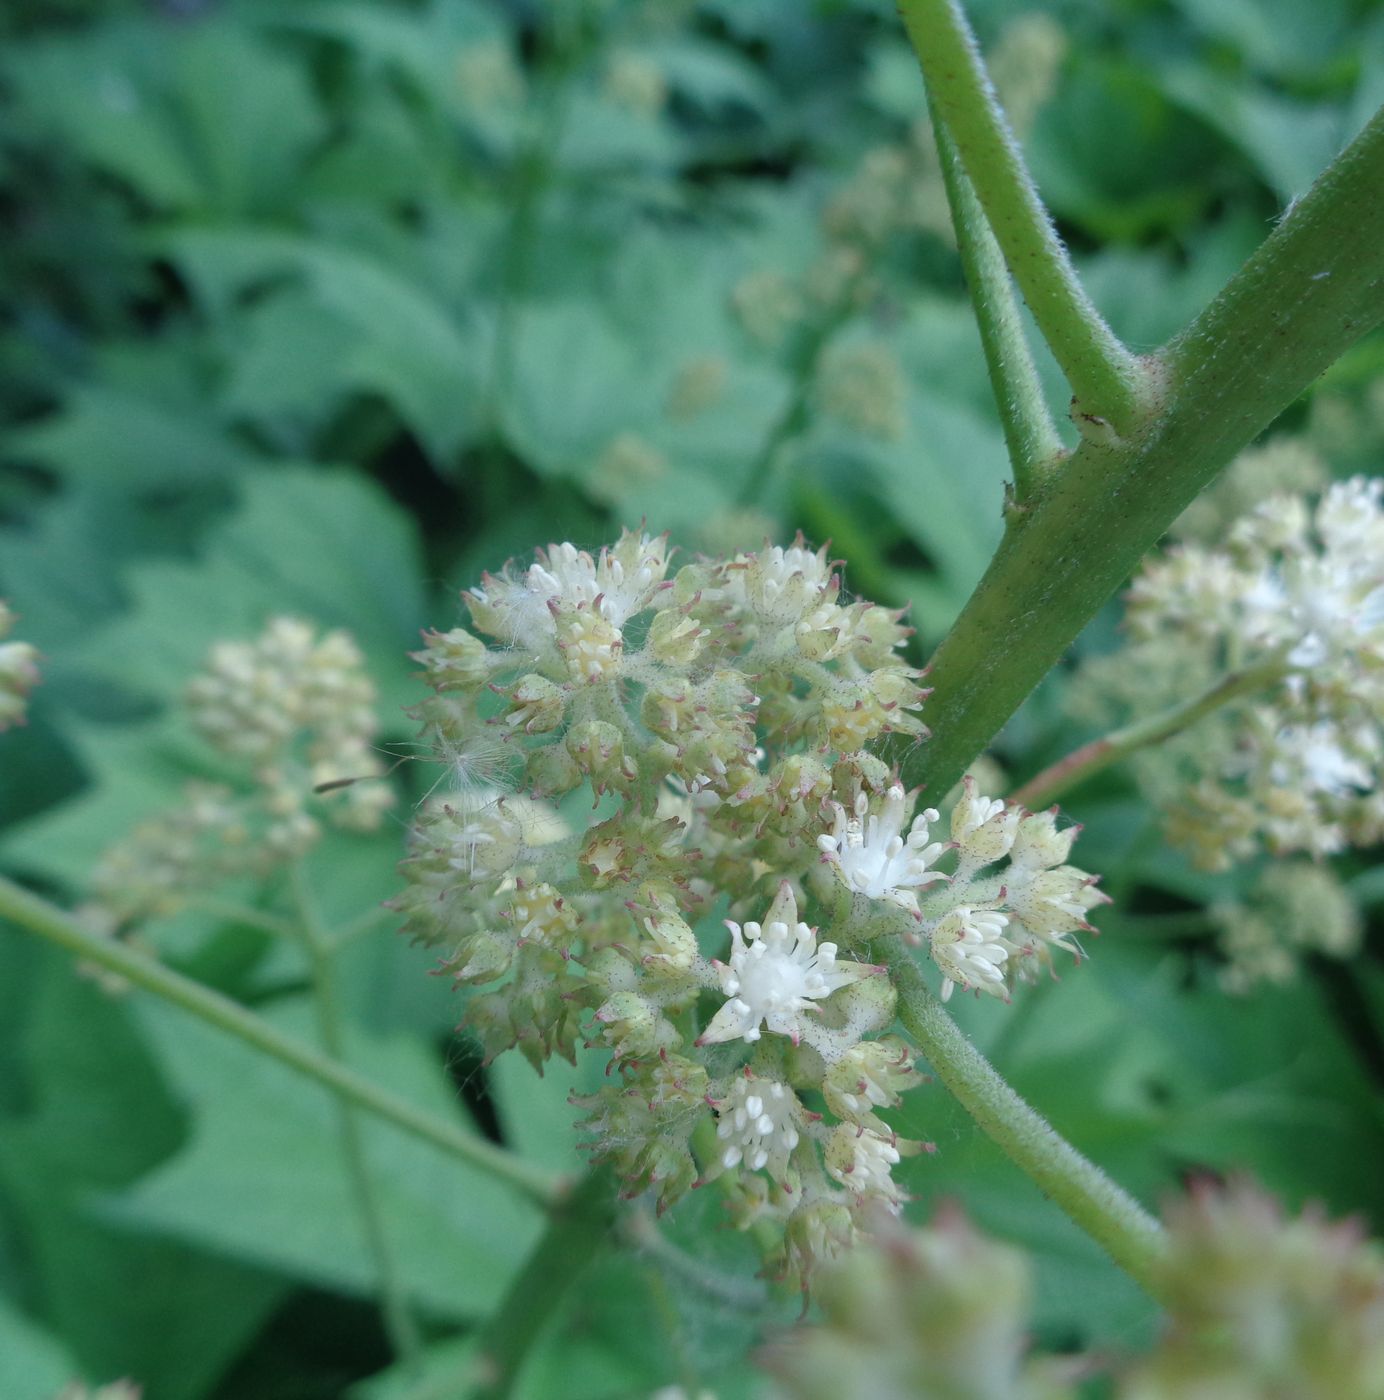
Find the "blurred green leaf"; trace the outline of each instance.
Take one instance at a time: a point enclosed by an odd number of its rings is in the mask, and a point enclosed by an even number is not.
[[[127,1017],[127,1007],[75,973],[66,957],[48,952],[42,959],[26,1010],[28,1110],[0,1119],[0,1178],[13,1203],[45,1316],[86,1373],[106,1381],[123,1375],[139,1379],[152,1395],[187,1400],[203,1395],[281,1297],[283,1287],[270,1277],[181,1244],[111,1226],[94,1209],[100,1193],[123,1187],[176,1150],[184,1132],[183,1112],[164,1087],[158,1066]]]
[[[107,1217],[334,1288],[370,1292],[374,1275],[336,1138],[335,1104],[328,1093],[260,1054],[175,1010],[151,1004],[140,1006],[140,1017],[181,1099],[195,1107],[190,1140],[182,1152],[105,1206]],[[474,1316],[494,1306],[542,1224],[534,1207],[521,1203],[510,1189],[393,1129],[363,1121],[368,1156],[404,1287],[433,1313],[449,1317]],[[439,1065],[410,1040],[375,1041],[356,1035],[350,1057],[353,1065],[398,1094],[444,1117],[456,1117],[456,1098]],[[295,997],[264,1011],[275,1025],[305,1039],[314,1038],[310,1009]]]

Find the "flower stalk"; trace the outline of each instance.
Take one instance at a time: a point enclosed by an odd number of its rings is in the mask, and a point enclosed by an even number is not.
[[[917,964],[901,948],[891,968],[899,996],[899,1018],[943,1083],[1011,1160],[1124,1270],[1152,1296],[1158,1297],[1158,1267],[1167,1246],[1161,1226],[1143,1207],[1070,1144],[1006,1083],[962,1032],[929,989]]]
[[[1282,680],[1288,672],[1282,660],[1276,659],[1224,675],[1202,692],[1155,715],[1137,721],[1079,747],[1029,780],[1012,794],[1010,799],[1033,809],[1046,806],[1101,771],[1143,749],[1177,735],[1231,701],[1265,690]]]
[[[999,104],[967,21],[957,0],[903,0],[899,8],[906,30],[918,54],[934,111],[940,116],[936,133],[948,132],[1009,267],[1041,331],[1073,389],[1078,419],[1103,421],[1121,438],[1134,434],[1148,412],[1147,393],[1141,363],[1118,341],[1086,294],[1037,191]],[[944,169],[948,153],[942,148]]]
[[[934,132],[964,275],[976,316],[986,364],[1014,476],[1014,503],[1021,506],[1029,501],[1065,451],[1045,401],[1004,258],[934,101],[930,101]]]
[[[423,1351],[420,1333],[396,1262],[375,1180],[367,1158],[358,1108],[347,1100],[337,1097],[338,1129],[343,1163],[355,1198],[365,1243],[375,1270],[384,1325],[396,1355],[409,1364],[416,1362]],[[318,1032],[323,1048],[335,1063],[345,1064],[345,1043],[333,960],[334,948],[332,936],[323,925],[301,863],[292,870],[294,894],[298,908],[297,938],[307,957]]]

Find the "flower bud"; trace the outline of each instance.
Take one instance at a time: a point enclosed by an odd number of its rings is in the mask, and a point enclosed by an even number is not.
[[[623,736],[616,726],[605,721],[593,720],[576,725],[567,733],[566,744],[569,753],[580,769],[590,779],[593,789],[599,794],[611,789],[627,793],[638,778],[638,771],[633,759],[625,755]]]
[[[521,729],[528,734],[550,732],[563,722],[567,697],[563,689],[540,675],[531,673],[522,677],[506,692],[511,707],[505,718],[506,724],[513,729]]]
[[[670,606],[654,614],[648,634],[648,646],[658,660],[666,665],[688,667],[696,660],[710,631],[682,609]]]
[[[427,631],[423,633],[425,648],[409,655],[423,666],[422,676],[426,683],[439,692],[454,689],[474,690],[485,684],[492,670],[493,658],[483,642],[465,629],[458,627],[447,632]]]

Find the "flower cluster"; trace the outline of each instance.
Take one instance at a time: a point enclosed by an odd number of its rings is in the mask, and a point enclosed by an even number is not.
[[[909,820],[910,805],[901,786],[890,786],[876,812],[863,792],[851,810],[834,803],[833,827],[817,843],[852,905],[850,916],[855,928],[900,933],[911,942],[925,942],[942,975],[944,1001],[957,985],[1007,999],[1013,982],[1051,966],[1053,950],[1080,955],[1074,934],[1092,929],[1085,916],[1106,899],[1090,874],[1066,863],[1079,827],[1057,828],[1056,810],[1037,814],[980,794],[969,776],[949,820],[949,842],[931,841],[931,827],[939,822],[939,813],[931,808]],[[955,867],[949,874],[935,865],[944,854],[955,852]]]
[[[928,942],[947,982],[998,992],[1025,962],[1036,965],[1080,927],[1097,896],[1089,876],[1064,864],[1075,831],[967,793],[952,820],[952,842],[927,840],[928,812],[909,825],[911,802],[869,744],[889,733],[922,738],[920,677],[897,654],[908,633],[895,612],[845,598],[827,552],[795,543],[670,569],[664,540],[628,532],[596,554],[557,544],[464,595],[475,628],[428,634],[416,658],[432,693],[417,708],[424,738],[452,781],[421,808],[396,905],[413,935],[442,946],[455,979],[474,988],[465,1017],[489,1058],[515,1046],[536,1065],[598,1043],[612,1056],[609,1083],[579,1101],[596,1155],[612,1160],[632,1193],[650,1190],[665,1207],[698,1182],[718,1177],[739,1223],[776,1222],[782,1231],[781,1269],[797,1278],[852,1238],[862,1211],[897,1209],[903,1198],[892,1168],[924,1144],[899,1138],[884,1117],[921,1078],[904,1043],[889,1035],[896,993],[868,947]]]
[[[799,1329],[768,1347],[762,1359],[777,1381],[774,1394],[794,1400],[828,1400],[865,1393],[933,1400],[984,1400],[985,1396],[1014,1400],[1061,1400],[1073,1392],[1056,1382],[1047,1362],[1027,1354],[1031,1283],[1027,1262],[1019,1252],[981,1236],[960,1214],[952,1210],[919,1231],[886,1225],[877,1240],[826,1269],[817,1290],[823,1322]]]
[[[1223,1190],[1203,1184],[1167,1211],[1170,1247],[1162,1268],[1161,1296],[1166,1298],[1173,1326],[1151,1358],[1128,1377],[1120,1392],[1121,1400],[1178,1400],[1189,1395],[1243,1396],[1366,1397],[1384,1393],[1384,1257],[1351,1223],[1329,1224],[1312,1210],[1287,1220],[1273,1199],[1244,1183]]]
[[[1110,1366],[1110,1357],[1041,1356],[1028,1351],[1031,1273],[1023,1256],[982,1236],[955,1212],[943,1214],[924,1229],[906,1230],[898,1222],[884,1221],[873,1242],[830,1264],[816,1283],[822,1321],[795,1330],[765,1349],[762,1358],[784,1400],[806,1400],[862,1393],[861,1376],[869,1375],[868,1393],[934,1400],[1073,1400],[1092,1378],[1106,1372],[1100,1392],[1125,1400],[1262,1400],[1266,1397],[1300,1397],[1304,1400],[1368,1400],[1384,1393],[1384,1256],[1350,1224],[1329,1224],[1313,1210],[1289,1219],[1272,1199],[1243,1182],[1223,1189],[1203,1182],[1165,1211],[1169,1247],[1159,1265],[1158,1294],[1170,1314],[1167,1330],[1147,1355]]]
[[[322,816],[346,830],[373,830],[394,800],[373,747],[375,693],[356,644],[343,630],[321,634],[304,620],[274,618],[254,642],[218,642],[186,689],[185,706],[194,731],[224,762],[226,780],[189,782],[181,805],[143,821],[104,855],[92,878],[95,906],[118,926],[175,913],[192,893],[237,876],[261,874],[307,851],[320,836]]]
[[[1330,486],[1314,506],[1294,494],[1273,497],[1236,524],[1222,549],[1186,543],[1148,565],[1130,591],[1127,610],[1132,646],[1088,675],[1087,690],[1139,715],[1228,677],[1259,674],[1264,684],[1140,762],[1151,795],[1166,811],[1170,836],[1206,868],[1221,869],[1266,847],[1275,854],[1302,851],[1318,857],[1384,836],[1384,792],[1377,781],[1384,731],[1384,481],[1357,478]]]
[[[40,679],[37,663],[38,651],[28,642],[6,640],[13,627],[15,616],[4,602],[0,599],[0,733],[14,725],[24,723],[28,695]]]
[[[1209,912],[1219,931],[1219,949],[1225,960],[1220,972],[1221,985],[1229,992],[1243,994],[1264,983],[1287,984],[1296,976],[1302,955],[1313,953],[1341,960],[1353,956],[1361,946],[1362,922],[1354,901],[1328,864],[1297,860],[1267,865],[1246,900],[1213,904]]]

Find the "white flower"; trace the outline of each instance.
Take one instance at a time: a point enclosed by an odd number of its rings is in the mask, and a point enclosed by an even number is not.
[[[1014,846],[1024,813],[1020,807],[1007,807],[1003,800],[988,798],[980,794],[973,778],[968,774],[964,780],[963,791],[951,815],[950,834],[959,854],[959,863],[955,878],[962,884],[981,868],[1003,858]]]
[[[840,988],[878,972],[876,968],[853,962],[837,963],[835,943],[817,944],[814,930],[797,919],[796,902],[790,886],[785,881],[770,908],[764,924],[726,922],[733,939],[729,963],[714,962],[721,990],[728,996],[697,1044],[721,1042],[739,1038],[752,1043],[761,1037],[761,1024],[773,1033],[790,1036],[796,1044],[801,1037],[804,1013],[815,1009],[814,1004]]]
[[[972,987],[1007,999],[1004,976],[1004,969],[1010,950],[1004,934],[1009,921],[1006,915],[994,910],[979,910],[959,905],[940,920],[931,937],[932,957],[944,975],[942,1001],[948,1000],[955,986]]]
[[[743,1161],[751,1171],[769,1167],[772,1176],[782,1178],[786,1172],[789,1156],[800,1140],[798,1125],[801,1108],[792,1090],[782,1083],[752,1076],[748,1072],[736,1078],[726,1099],[716,1105],[718,1139],[722,1142],[721,1163],[725,1169],[734,1168]]]
[[[891,1177],[892,1168],[901,1160],[900,1141],[850,1124],[841,1124],[834,1131],[824,1151],[825,1168],[832,1177],[859,1197],[870,1196],[881,1198],[895,1209],[901,1207],[905,1196]]]
[[[795,624],[822,602],[834,579],[825,547],[815,552],[807,548],[800,534],[791,547],[767,546],[756,554],[739,557],[728,573],[729,595],[770,627]]]
[[[667,570],[666,542],[663,537],[652,538],[626,531],[615,545],[602,548],[597,558],[566,541],[537,552],[537,560],[516,579],[505,570],[499,576],[485,575],[485,587],[472,590],[470,597],[479,622],[505,641],[533,647],[554,637],[556,611],[582,608],[595,614],[618,632],[629,618],[649,605]]]
[[[833,864],[846,887],[869,898],[889,900],[917,916],[919,912],[916,891],[948,876],[929,867],[949,847],[944,842],[929,842],[929,823],[938,820],[938,812],[931,808],[914,818],[906,838],[902,834],[909,811],[903,788],[896,784],[888,789],[882,815],[869,814],[868,798],[863,792],[857,797],[853,817],[840,804],[836,804],[833,831],[817,838],[824,859]]]
[[[1272,743],[1270,757],[1270,777],[1276,785],[1284,787],[1300,785],[1310,792],[1323,793],[1336,797],[1351,797],[1373,789],[1376,780],[1369,766],[1346,751],[1340,741],[1343,736],[1336,724],[1326,721],[1307,726],[1288,726],[1279,731]],[[1371,734],[1364,730],[1359,737],[1368,742]]]

